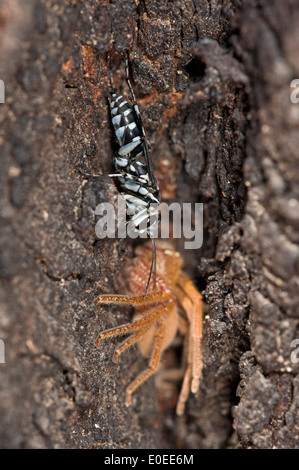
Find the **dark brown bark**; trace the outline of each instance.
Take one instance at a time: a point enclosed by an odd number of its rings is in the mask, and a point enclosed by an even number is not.
[[[1,185],[0,338],[5,341],[6,363],[0,365],[0,446],[18,448],[168,448],[293,448],[299,446],[298,365],[291,362],[291,341],[299,337],[298,250],[298,193],[299,105],[290,101],[290,82],[299,76],[299,7],[297,1],[199,1],[129,0],[81,2],[47,0],[22,2],[1,0],[0,5],[0,77],[6,84],[6,104],[0,104]],[[125,85],[122,52],[129,51],[132,76],[147,133],[153,145],[152,156],[164,196],[175,201],[204,203],[204,246],[192,254],[177,243],[185,261],[185,268],[200,290],[205,288],[206,312],[203,346],[205,367],[199,393],[188,400],[185,416],[177,419],[171,406],[159,404],[154,380],[150,380],[134,395],[134,406],[128,410],[124,404],[125,387],[147,363],[133,347],[116,366],[111,360],[117,340],[106,341],[98,351],[94,344],[98,331],[130,320],[130,309],[115,307],[95,308],[92,303],[97,294],[115,292],[117,276],[133,253],[130,243],[95,239],[93,210],[99,202],[116,200],[117,190],[107,175],[112,169],[112,140],[107,105],[109,66],[120,89]],[[101,178],[84,178],[80,172],[101,172]]]

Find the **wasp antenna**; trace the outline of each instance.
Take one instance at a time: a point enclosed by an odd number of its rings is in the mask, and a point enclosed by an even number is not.
[[[112,76],[111,65],[111,61],[109,51],[107,54],[107,64],[109,80],[111,89],[113,90],[115,89],[114,85],[113,74]]]
[[[156,240],[152,239],[152,245],[154,257],[153,256],[154,260],[154,287],[156,291],[156,248],[155,241]]]
[[[132,96],[132,100],[134,105],[136,104],[136,100],[134,91],[132,85],[130,81],[129,72],[129,57],[128,52],[124,54],[125,67],[126,75],[126,80]]]
[[[109,66],[109,78],[111,89],[113,90],[115,89],[114,84],[112,72]]]
[[[149,275],[145,291],[144,297],[146,297],[148,290],[151,278],[153,272],[154,270],[154,280],[155,290],[156,288],[156,249],[155,240],[152,236],[151,238],[152,244],[152,257]]]

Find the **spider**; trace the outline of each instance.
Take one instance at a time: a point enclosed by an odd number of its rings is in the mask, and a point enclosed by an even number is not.
[[[151,280],[148,294],[144,296],[144,280],[148,278],[151,262],[151,245],[147,243],[137,248],[134,265],[127,268],[127,277],[131,295],[101,295],[94,301],[95,305],[107,303],[122,304],[129,304],[135,307],[135,312],[132,323],[124,324],[101,332],[96,340],[97,347],[103,339],[127,333],[133,333],[116,348],[113,359],[116,363],[120,354],[132,345],[137,342],[141,353],[145,357],[150,356],[148,368],[139,374],[126,390],[126,406],[130,406],[132,402],[132,393],[153,374],[157,372],[161,359],[162,352],[171,345],[178,331],[187,336],[184,349],[184,354],[186,358],[186,367],[184,373],[183,381],[176,408],[177,415],[182,415],[190,392],[194,393],[198,391],[202,368],[201,342],[202,334],[202,297],[188,276],[181,271],[182,259],[179,253],[171,249],[162,241],[158,241],[157,247],[156,286],[153,279]]]

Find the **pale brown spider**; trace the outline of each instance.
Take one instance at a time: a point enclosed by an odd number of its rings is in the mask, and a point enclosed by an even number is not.
[[[151,281],[148,294],[144,297],[144,288],[149,272],[151,261],[151,244],[140,245],[136,250],[137,256],[134,261],[134,265],[127,269],[128,285],[132,294],[128,296],[118,295],[101,295],[95,301],[95,305],[106,303],[131,304],[136,308],[133,322],[103,331],[98,337],[96,342],[97,346],[105,338],[127,333],[133,333],[116,348],[113,360],[117,361],[120,354],[130,346],[137,342],[142,355],[146,357],[150,355],[149,367],[139,374],[126,390],[126,405],[130,406],[132,402],[132,393],[158,369],[162,353],[173,341],[178,331],[187,336],[186,367],[176,409],[177,415],[182,415],[191,389],[192,393],[197,392],[202,369],[201,339],[202,335],[202,297],[193,284],[189,277],[181,271],[182,259],[179,253],[167,248],[166,242],[158,241],[157,248],[156,287],[153,278]]]

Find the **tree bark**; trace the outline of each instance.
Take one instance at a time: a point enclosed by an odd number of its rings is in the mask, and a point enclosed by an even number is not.
[[[5,364],[0,364],[0,447],[13,448],[295,448],[299,446],[298,364],[292,358],[292,341],[299,337],[298,261],[299,257],[298,188],[299,105],[290,101],[292,79],[299,78],[299,5],[295,0],[225,1],[176,0],[171,2],[157,0],[73,1],[1,0],[0,5],[0,78],[5,82],[6,102],[0,106],[1,185],[0,336],[5,346]],[[97,309],[92,302],[99,293],[114,293],[125,262],[134,256],[131,242],[96,238],[94,208],[101,202],[114,202],[118,191],[108,175],[113,169],[112,133],[107,104],[110,69],[117,88],[126,93],[123,54],[128,50],[132,79],[148,137],[152,145],[152,157],[164,201],[204,202],[204,240],[200,251],[183,250],[182,240],[177,243],[185,262],[185,268],[206,300],[203,348],[204,369],[199,392],[189,398],[184,417],[175,416],[173,402],[159,402],[159,390],[151,378],[135,394],[132,408],[124,407],[125,386],[147,365],[135,347],[126,352],[117,366],[111,361],[117,340],[106,340],[98,350],[94,345],[99,331],[130,321],[131,309],[113,306]],[[81,173],[93,171],[102,176],[88,179]]]

